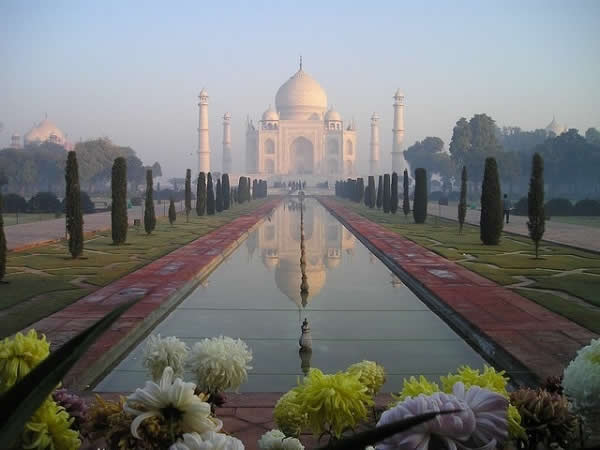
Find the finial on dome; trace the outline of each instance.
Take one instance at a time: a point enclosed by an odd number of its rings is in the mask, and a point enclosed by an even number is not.
[[[299,70],[302,70],[302,55],[300,55],[299,62]]]

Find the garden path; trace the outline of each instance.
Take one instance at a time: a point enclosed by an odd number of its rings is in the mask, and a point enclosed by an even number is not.
[[[552,242],[580,248],[586,250],[592,250],[600,253],[600,228],[564,223],[550,220],[546,222],[546,230],[544,236],[544,240]],[[504,224],[504,231],[518,234],[528,236],[527,221],[529,219],[525,216],[519,216],[511,215],[509,224]],[[457,219],[457,207],[452,205],[448,206],[440,205],[436,203],[430,202],[428,206],[428,214],[435,216],[441,213],[441,217],[453,220]],[[480,217],[480,210],[474,209],[468,209],[465,221],[470,224],[479,225]]]

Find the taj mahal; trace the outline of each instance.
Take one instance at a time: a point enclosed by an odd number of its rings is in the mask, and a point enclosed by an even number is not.
[[[341,114],[329,105],[326,92],[314,78],[304,71],[301,58],[299,68],[276,92],[274,106],[267,107],[258,123],[247,118],[245,138],[245,173],[271,179],[287,177],[318,178],[332,178],[357,175],[356,161],[359,150],[357,143],[357,130],[354,120],[344,122]],[[403,153],[404,121],[404,96],[399,89],[393,97],[394,117],[392,149],[392,170],[401,174],[406,166]],[[198,171],[210,172],[210,151],[208,117],[208,94],[205,88],[199,94],[198,161]],[[369,158],[369,175],[379,174],[380,152],[378,114],[374,112],[371,119]],[[227,112],[223,117],[222,172],[232,173],[231,115]]]

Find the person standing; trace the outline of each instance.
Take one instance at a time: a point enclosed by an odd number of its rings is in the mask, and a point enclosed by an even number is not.
[[[507,225],[509,223],[509,219],[510,211],[512,208],[512,204],[510,200],[509,198],[508,200],[507,194],[504,194],[503,203],[503,215],[506,219],[506,223]]]

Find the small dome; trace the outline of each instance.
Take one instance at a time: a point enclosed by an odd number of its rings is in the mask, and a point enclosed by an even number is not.
[[[404,95],[402,91],[398,88],[394,96],[394,98],[399,97],[404,97]]]
[[[379,116],[375,111],[372,115],[371,120],[373,121],[377,121],[381,118]]]
[[[208,96],[208,93],[206,89],[204,88],[203,87],[199,94],[199,98],[200,97]]]
[[[331,107],[327,112],[325,116],[325,121],[342,121],[341,115]]]
[[[25,134],[24,138],[25,144],[29,144],[42,143],[47,141],[51,141],[58,144],[63,144],[66,142],[66,138],[63,132],[51,122],[49,120],[45,119]]]
[[[231,118],[231,114],[228,112],[226,112],[223,117],[224,120],[230,120]]]
[[[280,87],[276,95],[276,107],[280,114],[282,119],[308,119],[316,115],[320,116],[326,111],[327,105],[327,96],[324,90],[316,80],[300,69],[287,81]]]
[[[557,137],[565,131],[565,127],[559,125],[556,121],[554,116],[552,120],[546,127],[545,130],[554,133]]]
[[[278,121],[279,119],[279,115],[270,105],[269,108],[263,113],[262,118],[263,121]]]

